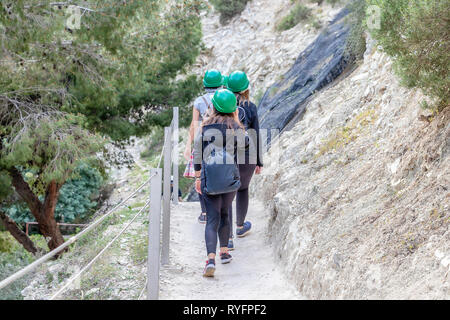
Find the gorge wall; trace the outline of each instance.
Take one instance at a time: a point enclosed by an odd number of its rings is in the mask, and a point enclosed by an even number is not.
[[[327,29],[315,30],[303,24],[280,33],[274,31],[275,23],[287,13],[291,4],[289,0],[257,0],[249,2],[243,13],[224,26],[219,25],[217,13],[211,12],[203,17],[204,42],[206,47],[195,68],[200,73],[209,68],[216,68],[227,73],[239,68],[249,73],[253,101],[259,93],[264,93],[258,110],[263,127],[285,129],[265,157],[263,174],[255,177],[251,185],[252,197],[262,200],[270,214],[267,230],[281,264],[303,296],[313,299],[413,299],[450,298],[450,231],[450,165],[449,156],[450,134],[450,113],[448,109],[436,116],[420,108],[420,102],[426,98],[417,90],[409,90],[401,86],[392,69],[392,61],[369,39],[363,61],[349,68],[342,54],[348,31],[344,23],[345,12],[339,7],[308,5]]]
[[[252,186],[252,196],[262,199],[271,215],[268,231],[282,265],[295,282],[301,293],[310,299],[448,299],[450,295],[449,277],[450,263],[450,165],[449,156],[450,134],[450,109],[434,117],[419,107],[424,98],[419,91],[402,88],[393,73],[390,59],[370,45],[363,62],[354,72],[315,95],[305,106],[303,118],[290,130],[285,131],[264,161],[265,167],[262,175],[257,177]]]

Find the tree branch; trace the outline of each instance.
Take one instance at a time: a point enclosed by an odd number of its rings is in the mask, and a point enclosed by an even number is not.
[[[35,254],[39,251],[35,246],[33,242],[28,236],[26,233],[21,230],[13,220],[4,213],[0,211],[0,222],[2,222],[5,227],[16,240],[23,245],[24,248],[28,251],[33,254]]]
[[[54,180],[49,183],[46,193],[45,198],[43,205],[43,213],[45,214],[49,214],[54,215],[54,211],[57,203],[59,192],[61,185],[57,183]]]
[[[35,215],[36,219],[39,220],[42,207],[42,203],[38,198],[33,192],[27,183],[26,183],[21,174],[14,166],[8,170],[10,174],[12,179],[12,183],[16,191],[21,197],[28,205],[33,215]]]

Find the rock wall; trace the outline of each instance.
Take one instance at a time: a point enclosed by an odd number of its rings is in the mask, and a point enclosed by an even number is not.
[[[252,195],[263,200],[272,217],[268,223],[268,231],[280,261],[302,294],[311,299],[450,299],[450,163],[449,158],[450,136],[450,112],[449,108],[434,117],[420,108],[420,102],[426,98],[419,91],[402,88],[393,74],[390,58],[373,48],[366,53],[363,63],[350,75],[314,96],[305,106],[306,110],[303,118],[291,130],[284,132],[272,147],[270,155],[266,156],[263,174],[255,178],[251,185]]]
[[[307,98],[337,78],[344,70],[349,62],[345,53],[346,43],[349,33],[349,28],[344,20],[348,13],[348,9],[343,9],[321,33],[299,56],[291,69],[268,89],[264,95],[258,107],[258,111],[262,128],[282,130],[295,116],[301,116],[305,109],[305,103]]]
[[[279,139],[281,149],[276,149],[276,142],[266,157],[262,176],[255,177],[251,185],[252,195],[264,201],[271,218],[268,222],[268,232],[276,248],[275,252],[302,294],[308,298],[324,299],[409,298],[449,298],[450,237],[449,228],[450,195],[449,150],[449,110],[433,118],[418,106],[424,98],[420,92],[401,87],[392,71],[390,59],[369,45],[364,61],[356,70],[305,99],[298,99],[281,127],[303,113],[300,121],[295,124],[290,123]],[[251,93],[254,100],[258,92],[264,92],[275,83],[278,98],[282,98],[282,93],[293,87],[281,85],[301,52],[312,45],[321,32],[302,24],[281,33],[274,32],[274,26],[281,17],[288,13],[291,0],[254,0],[249,3],[243,13],[225,26],[219,25],[217,13],[211,12],[202,18],[205,48],[194,69],[200,74],[209,68],[217,68],[227,74],[236,68],[247,71],[252,84]],[[324,25],[330,23],[342,9],[323,4],[319,7],[308,3]],[[275,104],[266,95],[260,109],[261,116]],[[304,71],[314,76],[318,73],[307,69],[294,71],[292,79],[298,79]]]

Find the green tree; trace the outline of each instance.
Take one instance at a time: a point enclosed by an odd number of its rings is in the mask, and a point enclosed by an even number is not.
[[[55,210],[55,218],[57,222],[74,223],[82,223],[98,204],[96,200],[99,196],[99,189],[103,182],[103,178],[98,169],[82,162],[74,171],[71,178],[63,184],[60,190],[57,204]],[[14,203],[10,206],[4,208],[5,213],[18,224],[36,221],[26,205],[14,198]],[[28,184],[33,183],[37,177],[29,170],[24,176]],[[42,201],[42,197],[38,198]]]
[[[200,90],[199,78],[184,75],[189,65],[193,63],[200,50],[201,32],[199,12],[204,6],[203,1],[193,0],[175,0],[170,2],[151,0],[117,1],[113,0],[98,1],[94,0],[56,2],[47,0],[4,0],[0,5],[0,199],[4,199],[14,191],[25,201],[39,225],[41,233],[48,239],[48,245],[51,250],[64,241],[56,225],[54,214],[60,188],[80,163],[94,157],[105,143],[104,137],[119,141],[148,133],[154,125],[168,125],[173,106],[187,104]],[[37,177],[31,181],[24,175],[30,169]]]
[[[220,22],[223,24],[227,23],[228,21],[236,15],[240,14],[245,8],[247,4],[250,0],[210,0],[210,1],[218,12],[220,13]]]
[[[13,188],[29,208],[34,217],[39,224],[40,231],[48,240],[49,249],[53,249],[63,243],[63,238],[57,226],[54,214],[60,189],[63,184],[72,174],[79,162],[94,156],[101,149],[103,139],[82,128],[81,117],[50,110],[45,111],[34,105],[27,108],[25,104],[16,102],[17,106],[13,105],[8,109],[0,109],[0,116],[7,125],[3,127],[6,131],[1,143],[1,151],[0,166],[4,182],[2,186],[4,196],[10,194]],[[33,180],[24,173],[24,169],[32,170],[37,174]],[[41,202],[39,195],[43,198]]]

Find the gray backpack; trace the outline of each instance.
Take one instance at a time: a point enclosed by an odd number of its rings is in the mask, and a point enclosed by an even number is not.
[[[204,170],[202,170],[202,179],[204,183],[202,192],[204,192],[209,195],[217,195],[237,191],[241,186],[239,170],[237,164],[235,163],[234,156],[228,153],[225,148],[214,150],[208,155],[206,159],[203,159],[202,164]]]

